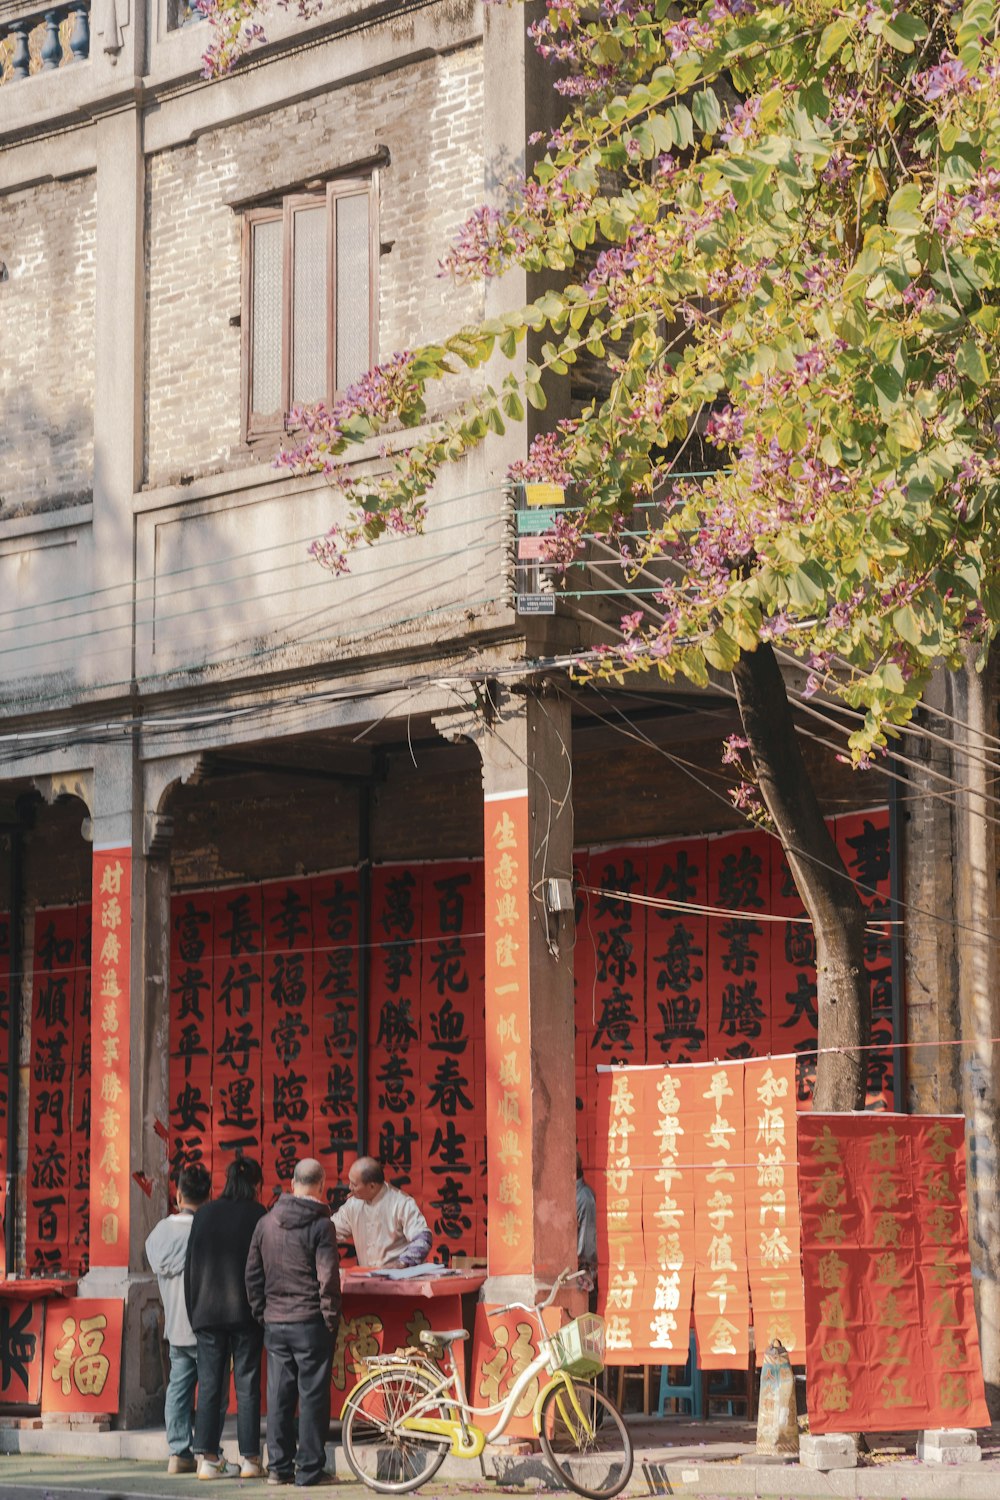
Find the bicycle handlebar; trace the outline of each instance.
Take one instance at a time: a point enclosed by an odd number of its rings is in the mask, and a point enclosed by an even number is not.
[[[559,1275],[550,1290],[549,1296],[543,1301],[532,1306],[521,1302],[514,1302],[487,1311],[487,1317],[496,1317],[514,1310],[522,1310],[532,1314],[539,1314],[553,1303],[556,1296],[563,1286],[582,1277],[590,1277],[590,1272],[585,1269],[579,1269],[575,1271],[567,1270]]]

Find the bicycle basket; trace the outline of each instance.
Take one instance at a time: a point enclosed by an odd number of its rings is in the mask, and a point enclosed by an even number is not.
[[[566,1370],[569,1374],[582,1378],[591,1378],[604,1368],[605,1338],[605,1326],[602,1318],[593,1314],[586,1314],[570,1322],[552,1334],[552,1341],[557,1357],[557,1367]]]

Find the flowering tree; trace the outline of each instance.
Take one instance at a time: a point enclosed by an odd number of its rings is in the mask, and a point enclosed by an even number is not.
[[[935,662],[957,665],[970,650],[983,660],[999,619],[996,301],[1000,276],[1000,52],[994,8],[985,0],[777,0],[707,0],[700,6],[656,0],[554,0],[530,29],[536,46],[553,61],[566,113],[530,176],[469,219],[443,264],[455,278],[498,276],[514,265],[561,280],[526,307],[386,361],[334,406],[301,413],[302,441],[285,463],[330,473],[352,501],[351,517],[316,549],[321,562],[338,571],[356,542],[419,526],[438,471],[546,401],[546,390],[590,360],[604,370],[603,392],[535,441],[517,476],[568,485],[576,508],[558,527],[551,558],[568,566],[593,532],[629,545],[626,567],[656,581],[655,604],[624,617],[614,643],[581,664],[592,674],[645,670],[706,685],[711,671],[733,674],[752,771],[817,931],[820,1046],[849,1049],[823,1059],[816,1094],[821,1107],[858,1107],[863,1098],[868,1023],[862,955],[863,911],[830,840],[798,751],[778,655],[801,661],[810,681],[857,712],[849,753],[863,768],[912,714]],[[483,366],[500,351],[513,367],[426,430],[429,389],[464,366]],[[425,429],[379,479],[360,478],[344,464],[352,445],[397,425]],[[200,0],[215,10],[222,67],[254,38],[249,0]],[[694,434],[717,452],[718,470],[697,481],[675,478]],[[623,525],[642,501],[643,528]]]

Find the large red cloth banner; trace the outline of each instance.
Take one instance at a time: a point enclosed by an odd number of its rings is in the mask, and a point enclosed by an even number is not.
[[[528,1272],[532,1269],[533,1247],[531,1208],[533,1189],[532,1164],[529,987],[529,948],[531,847],[527,791],[485,798],[484,928],[485,932],[485,1056],[487,1126],[486,1141],[488,1194],[490,1204],[489,1269],[492,1276]]]
[[[26,1182],[26,1258],[28,1273],[47,1274],[69,1270],[74,1036],[79,979],[76,908],[38,909],[35,914],[31,1016],[30,1078],[28,1109],[29,1137]]]
[[[7,1197],[7,1135],[8,1097],[7,1074],[9,1061],[10,1037],[11,936],[9,914],[0,911],[0,1279],[6,1274],[5,1238],[3,1232],[5,1221]]]
[[[132,865],[131,849],[124,847],[93,849],[93,928],[92,951],[93,995],[91,1033],[92,1114],[90,1182],[90,1265],[127,1268],[129,1258],[130,1186],[130,1049],[131,887]]]
[[[988,1425],[973,1304],[965,1208],[964,1121],[956,1117],[882,1115],[804,1115],[798,1120],[809,1378],[807,1390],[811,1431],[881,1431]]]
[[[800,1267],[800,1231],[797,1188],[796,1067],[791,1057],[745,1063],[744,1071],[746,1190],[746,1247],[757,1364],[761,1364],[768,1345],[777,1338],[795,1364],[805,1363],[804,1292]]]

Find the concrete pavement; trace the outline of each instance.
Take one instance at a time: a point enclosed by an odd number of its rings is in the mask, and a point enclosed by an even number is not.
[[[752,1424],[730,1420],[692,1422],[682,1417],[655,1421],[638,1417],[629,1420],[636,1451],[635,1471],[628,1492],[631,1497],[682,1494],[706,1497],[773,1497],[777,1500],[825,1500],[1000,1500],[1000,1426],[980,1434],[982,1462],[961,1469],[927,1465],[915,1460],[916,1434],[875,1435],[869,1439],[873,1450],[859,1469],[819,1473],[793,1466],[771,1466],[754,1462],[755,1429]],[[202,1500],[215,1492],[191,1476],[172,1478],[165,1474],[165,1449],[162,1432],[89,1434],[62,1432],[62,1454],[17,1452],[0,1453],[0,1500],[181,1500]],[[465,1495],[516,1494],[553,1488],[551,1477],[540,1456],[506,1454],[501,1449],[486,1457],[486,1477],[478,1464],[450,1459],[424,1493],[458,1500]],[[352,1500],[366,1500],[371,1493],[352,1481],[341,1451],[331,1443],[330,1459],[340,1480],[335,1489],[319,1491]],[[260,1481],[220,1480],[217,1494],[246,1500],[278,1493]],[[19,1435],[23,1446],[37,1446],[45,1432],[2,1429],[0,1444],[8,1449]],[[85,1456],[82,1450],[104,1443],[104,1456]],[[123,1456],[123,1449],[144,1449],[142,1456]],[[227,1436],[226,1453],[235,1458],[235,1443]]]

